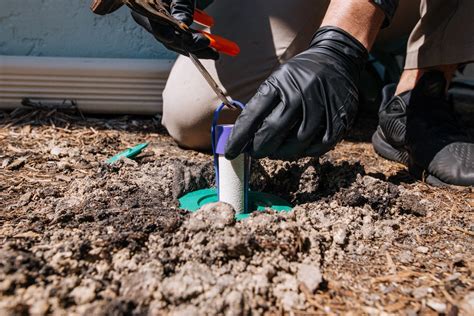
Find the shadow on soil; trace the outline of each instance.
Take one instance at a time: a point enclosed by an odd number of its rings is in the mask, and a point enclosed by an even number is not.
[[[367,173],[367,175],[380,180],[384,181],[389,182],[396,185],[405,184],[412,184],[418,181],[417,180],[417,179],[412,176],[407,170],[400,170],[395,174],[388,177],[382,173],[379,172],[375,173]]]

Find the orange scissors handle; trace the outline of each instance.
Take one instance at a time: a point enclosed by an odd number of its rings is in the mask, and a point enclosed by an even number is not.
[[[215,20],[214,22],[214,18],[203,11],[198,9],[195,9],[194,16],[194,21],[204,26],[210,27],[214,26]]]
[[[233,57],[237,56],[240,52],[240,47],[236,43],[232,41],[217,35],[211,34],[204,31],[198,31],[211,41],[209,46],[213,48],[217,51],[228,55]]]
[[[240,47],[234,42],[217,35],[211,34],[207,32],[203,31],[196,31],[203,35],[211,41],[209,46],[213,48],[217,51],[226,54],[230,56],[237,56],[240,52]],[[213,27],[215,22],[214,18],[203,11],[198,9],[196,9],[194,13],[194,21],[204,26],[209,27]]]

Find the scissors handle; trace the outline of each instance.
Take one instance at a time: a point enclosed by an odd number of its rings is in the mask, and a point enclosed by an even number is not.
[[[210,46],[219,52],[226,54],[233,57],[237,56],[240,52],[240,47],[234,42],[217,35],[211,34],[207,32],[203,31],[196,31],[203,35],[210,40]],[[214,18],[203,11],[198,9],[196,9],[194,13],[194,21],[204,26],[208,27],[212,27],[215,23]]]
[[[240,47],[236,43],[232,41],[217,35],[211,34],[207,32],[203,31],[197,31],[200,33],[210,40],[210,44],[209,46],[213,48],[219,52],[226,54],[233,57],[237,56],[240,52]]]
[[[194,22],[195,22],[207,27],[211,27],[214,26],[215,23],[214,18],[203,11],[198,9],[195,9],[194,16]]]

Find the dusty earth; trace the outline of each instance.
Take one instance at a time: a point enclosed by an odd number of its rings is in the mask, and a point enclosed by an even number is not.
[[[352,135],[331,152],[320,159],[306,159],[291,163],[265,160],[253,163],[252,188],[280,195],[296,206],[290,213],[263,212],[241,222],[234,221],[234,211],[225,204],[211,204],[193,215],[179,209],[177,198],[190,191],[211,186],[214,180],[210,155],[179,149],[154,119],[131,117],[102,118],[43,111],[17,111],[0,115],[0,315],[85,315],[171,315],[216,314],[238,315],[287,314],[301,315],[338,314],[423,314],[474,315],[474,192],[472,188],[435,188],[411,178],[403,166],[383,160],[375,154],[368,140],[375,124],[373,119],[361,120]],[[123,160],[111,166],[103,162],[114,153],[148,140],[151,145],[135,160]]]

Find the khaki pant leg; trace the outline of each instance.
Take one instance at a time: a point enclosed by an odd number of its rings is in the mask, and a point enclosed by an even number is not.
[[[207,11],[217,21],[211,32],[236,41],[241,46],[241,53],[236,57],[223,56],[216,62],[202,59],[203,64],[213,77],[233,99],[246,102],[253,96],[259,86],[271,73],[280,64],[303,50],[307,47],[314,32],[318,27],[324,15],[329,1],[325,0],[239,0],[220,0],[214,2]],[[163,117],[162,122],[170,134],[181,146],[201,150],[208,150],[210,146],[210,129],[212,114],[220,102],[207,83],[187,57],[179,56],[172,70],[163,94]],[[240,112],[225,109],[222,113],[222,123],[232,123]]]
[[[426,68],[441,65],[464,63],[474,60],[474,29],[473,24],[474,4],[474,0],[423,0],[420,7],[421,18],[410,36],[407,51],[407,56],[405,69]]]
[[[398,42],[402,39],[407,38],[420,18],[420,14],[419,9],[421,0],[400,0],[398,8],[389,27],[382,29],[377,38],[376,42],[378,47],[379,47],[385,44],[389,45],[394,41]]]
[[[206,60],[202,61],[207,70],[233,99],[246,102],[254,95],[259,85],[282,63],[307,48],[314,33],[318,28],[325,14],[329,0],[243,0],[239,1],[229,0],[218,0],[206,11],[216,19],[216,26],[212,28],[213,33],[232,39],[241,46],[241,54],[234,58],[223,55],[218,62]],[[179,56],[172,70],[163,94],[163,124],[171,135],[181,146],[201,150],[208,150],[210,146],[210,128],[213,112],[220,102],[201,75],[187,57]],[[419,0],[401,0],[399,9],[394,18],[392,26],[382,31],[379,42],[390,41],[409,34],[418,19]],[[222,123],[233,123],[239,112],[225,109],[222,114]]]

